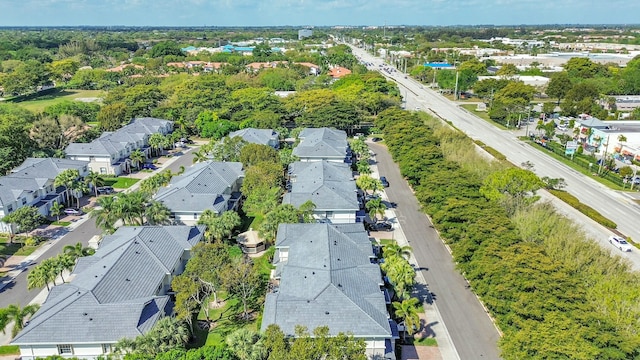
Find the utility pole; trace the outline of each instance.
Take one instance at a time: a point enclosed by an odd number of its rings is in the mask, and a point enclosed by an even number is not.
[[[608,135],[607,138],[607,143],[602,145],[606,145],[604,147],[604,152],[603,156],[600,160],[599,168],[598,171],[598,175],[600,175],[605,161],[606,161],[607,152],[608,148],[610,135]]]

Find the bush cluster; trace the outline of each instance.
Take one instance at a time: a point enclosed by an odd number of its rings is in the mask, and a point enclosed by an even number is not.
[[[611,220],[605,217],[597,211],[587,205],[583,204],[576,197],[569,193],[561,190],[555,190],[551,189],[549,190],[552,194],[576,209],[593,220],[606,227],[613,229],[617,229],[617,224]]]

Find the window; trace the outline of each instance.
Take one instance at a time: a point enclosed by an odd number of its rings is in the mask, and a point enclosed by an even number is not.
[[[328,218],[332,218],[333,216],[333,211],[326,211],[326,217]]]
[[[194,213],[193,216],[194,219],[198,219],[198,214],[196,213]]]
[[[104,354],[108,354],[112,352],[112,344],[102,344],[102,353]]]
[[[11,212],[13,210],[12,205],[8,205],[7,208],[7,212]]]
[[[69,344],[63,344],[57,346],[59,355],[64,355],[68,354],[73,355],[73,346]]]
[[[22,198],[21,201],[22,199],[21,203],[22,201],[22,205],[26,205],[26,198]]]
[[[100,170],[100,174],[105,174],[107,173],[107,169],[105,167],[101,167]]]

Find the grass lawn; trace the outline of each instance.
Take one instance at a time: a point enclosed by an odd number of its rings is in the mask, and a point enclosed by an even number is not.
[[[389,244],[395,244],[396,242],[395,240],[391,239],[380,239],[380,245],[383,246]]]
[[[476,111],[477,105],[478,104],[464,104],[459,106],[467,110],[478,117],[486,121],[499,128],[504,130],[508,130],[508,128],[501,124],[493,121],[489,116],[487,111]]]
[[[19,346],[15,345],[3,345],[5,346],[0,346],[0,355],[17,355],[20,353],[19,348]]]
[[[413,341],[413,345],[416,346],[437,346],[437,342],[435,338],[427,337],[428,338],[418,339],[414,339]]]
[[[124,189],[128,188],[136,183],[141,180],[139,179],[124,177],[119,177],[115,178],[105,178],[104,180],[105,186],[112,186],[113,188]]]
[[[249,213],[243,217],[242,222],[240,229],[240,233],[245,232],[249,230],[250,228],[254,230],[257,230],[264,219],[264,216],[259,214]]]
[[[43,111],[47,107],[65,100],[73,100],[79,98],[85,98],[102,97],[105,95],[104,91],[98,90],[61,90],[52,93],[43,95],[33,99],[21,101],[9,100],[9,102],[13,102],[31,111],[38,113]]]
[[[23,246],[20,242],[11,244],[10,245],[7,237],[0,237],[0,255],[3,255],[7,257],[14,255],[19,256],[27,256],[34,252],[39,246]]]
[[[55,221],[51,223],[51,225],[64,226],[65,226],[65,227],[70,225],[71,223],[72,222],[64,221]]]

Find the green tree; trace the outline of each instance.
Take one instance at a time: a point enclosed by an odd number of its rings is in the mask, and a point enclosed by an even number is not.
[[[566,71],[561,71],[563,72],[558,72],[551,75],[549,82],[547,86],[546,93],[550,97],[558,99],[557,103],[559,104],[561,100],[565,97],[568,92],[573,86],[570,77]]]
[[[86,175],[84,180],[86,184],[91,186],[91,187],[94,191],[95,196],[98,197],[98,187],[103,186],[105,183],[104,178],[99,173],[92,171],[91,171]]]
[[[95,219],[97,227],[107,232],[108,233],[112,233],[115,229],[115,225],[119,218],[119,214],[117,214],[116,209],[116,204],[117,198],[114,196],[106,196],[98,198],[97,203],[98,206],[93,209],[90,213],[90,217]]]
[[[219,215],[208,209],[203,212],[198,221],[199,224],[207,225],[207,229],[205,233],[209,241],[214,242],[223,240],[230,237],[235,229],[243,223],[239,215],[234,211],[226,211]]]
[[[222,272],[222,279],[225,289],[233,296],[237,297],[240,301],[242,305],[242,313],[241,318],[248,319],[250,315],[249,311],[251,306],[255,306],[259,292],[264,285],[261,277],[251,260],[243,256],[235,261]]]
[[[250,213],[264,215],[277,206],[280,202],[282,194],[282,189],[279,187],[269,187],[263,186],[254,188],[251,193],[247,195],[246,199],[243,203],[243,209],[246,213]]]
[[[247,328],[240,328],[232,333],[227,337],[226,342],[230,349],[239,360],[261,360],[265,358],[267,354],[266,349],[259,334]]]
[[[514,167],[495,172],[489,175],[484,181],[480,189],[480,193],[490,200],[505,202],[513,199],[516,207],[533,203],[539,198],[535,196],[536,190],[540,189],[544,184],[533,172],[526,170]],[[511,212],[516,208],[510,207]]]
[[[275,242],[278,226],[282,223],[299,223],[299,214],[297,209],[293,205],[287,204],[281,204],[269,211],[258,229],[260,237],[271,243]]]
[[[155,133],[150,136],[148,141],[149,145],[153,150],[156,155],[161,155],[163,150],[164,149],[170,146],[170,142],[168,138],[160,133]]]
[[[144,217],[149,225],[159,225],[168,224],[170,221],[171,212],[166,205],[159,201],[153,200],[146,204],[145,213]]]
[[[400,302],[393,302],[392,305],[394,309],[394,315],[404,323],[405,329],[405,339],[407,334],[412,336],[420,327],[420,319],[418,313],[418,309],[417,307],[419,302],[418,298],[411,298],[405,299]]]
[[[55,201],[51,206],[49,210],[50,215],[54,216],[56,217],[56,221],[60,221],[60,215],[61,215],[64,208],[63,205]]]
[[[249,196],[257,189],[279,187],[281,187],[283,182],[283,171],[282,166],[279,162],[263,161],[249,167],[245,170],[245,177],[242,184],[241,192],[247,196]]]
[[[240,159],[240,152],[244,146],[248,144],[245,140],[240,137],[225,137],[222,141],[217,143],[212,147],[211,154],[215,161],[234,162],[238,162]]]
[[[39,308],[39,305],[35,304],[31,304],[23,307],[22,308],[18,305],[10,305],[6,308],[0,310],[0,327],[5,334],[7,325],[13,322],[12,337],[15,337],[24,327],[29,318],[35,314]]]
[[[406,258],[411,254],[411,247],[407,245],[408,246],[402,246],[395,242],[384,244],[383,249],[383,253],[385,258],[391,258],[395,256],[407,259]]]
[[[48,292],[50,289],[49,283],[54,282],[57,275],[57,272],[54,266],[54,262],[53,258],[49,258],[42,261],[42,262],[31,269],[27,276],[27,290],[35,289],[39,289],[46,285]]]
[[[385,210],[387,209],[386,205],[382,201],[381,197],[375,197],[366,202],[365,207],[367,211],[369,216],[371,217],[374,222],[377,222],[377,215],[380,215],[384,217]]]
[[[35,229],[39,226],[44,223],[45,219],[34,206],[23,206],[10,213],[2,218],[2,221],[15,227],[18,233],[27,233]],[[13,243],[14,234],[10,234],[10,243]]]
[[[106,105],[101,108],[96,117],[100,127],[104,131],[114,131],[120,128],[126,122],[127,118],[127,113],[126,104],[118,102]]]
[[[154,45],[148,53],[149,57],[153,58],[164,57],[170,55],[179,57],[183,57],[185,56],[180,47],[175,41],[163,41]]]
[[[258,144],[254,144],[250,143],[243,147],[240,152],[240,160],[246,168],[257,164],[261,162],[265,162],[280,163],[278,153],[273,147],[266,145]]]
[[[74,245],[66,245],[63,249],[63,253],[70,256],[72,259],[77,260],[78,258],[92,255],[96,252],[93,248],[88,247],[84,247],[80,241]]]
[[[498,70],[496,73],[497,76],[512,76],[517,75],[519,71],[518,71],[517,67],[513,64],[503,64]]]
[[[379,180],[367,175],[360,175],[356,180],[356,186],[366,192],[371,191],[374,193],[383,189],[382,183]]]
[[[146,158],[146,155],[140,149],[136,149],[130,153],[129,158],[131,160],[133,167],[139,169],[141,165],[145,162]]]

